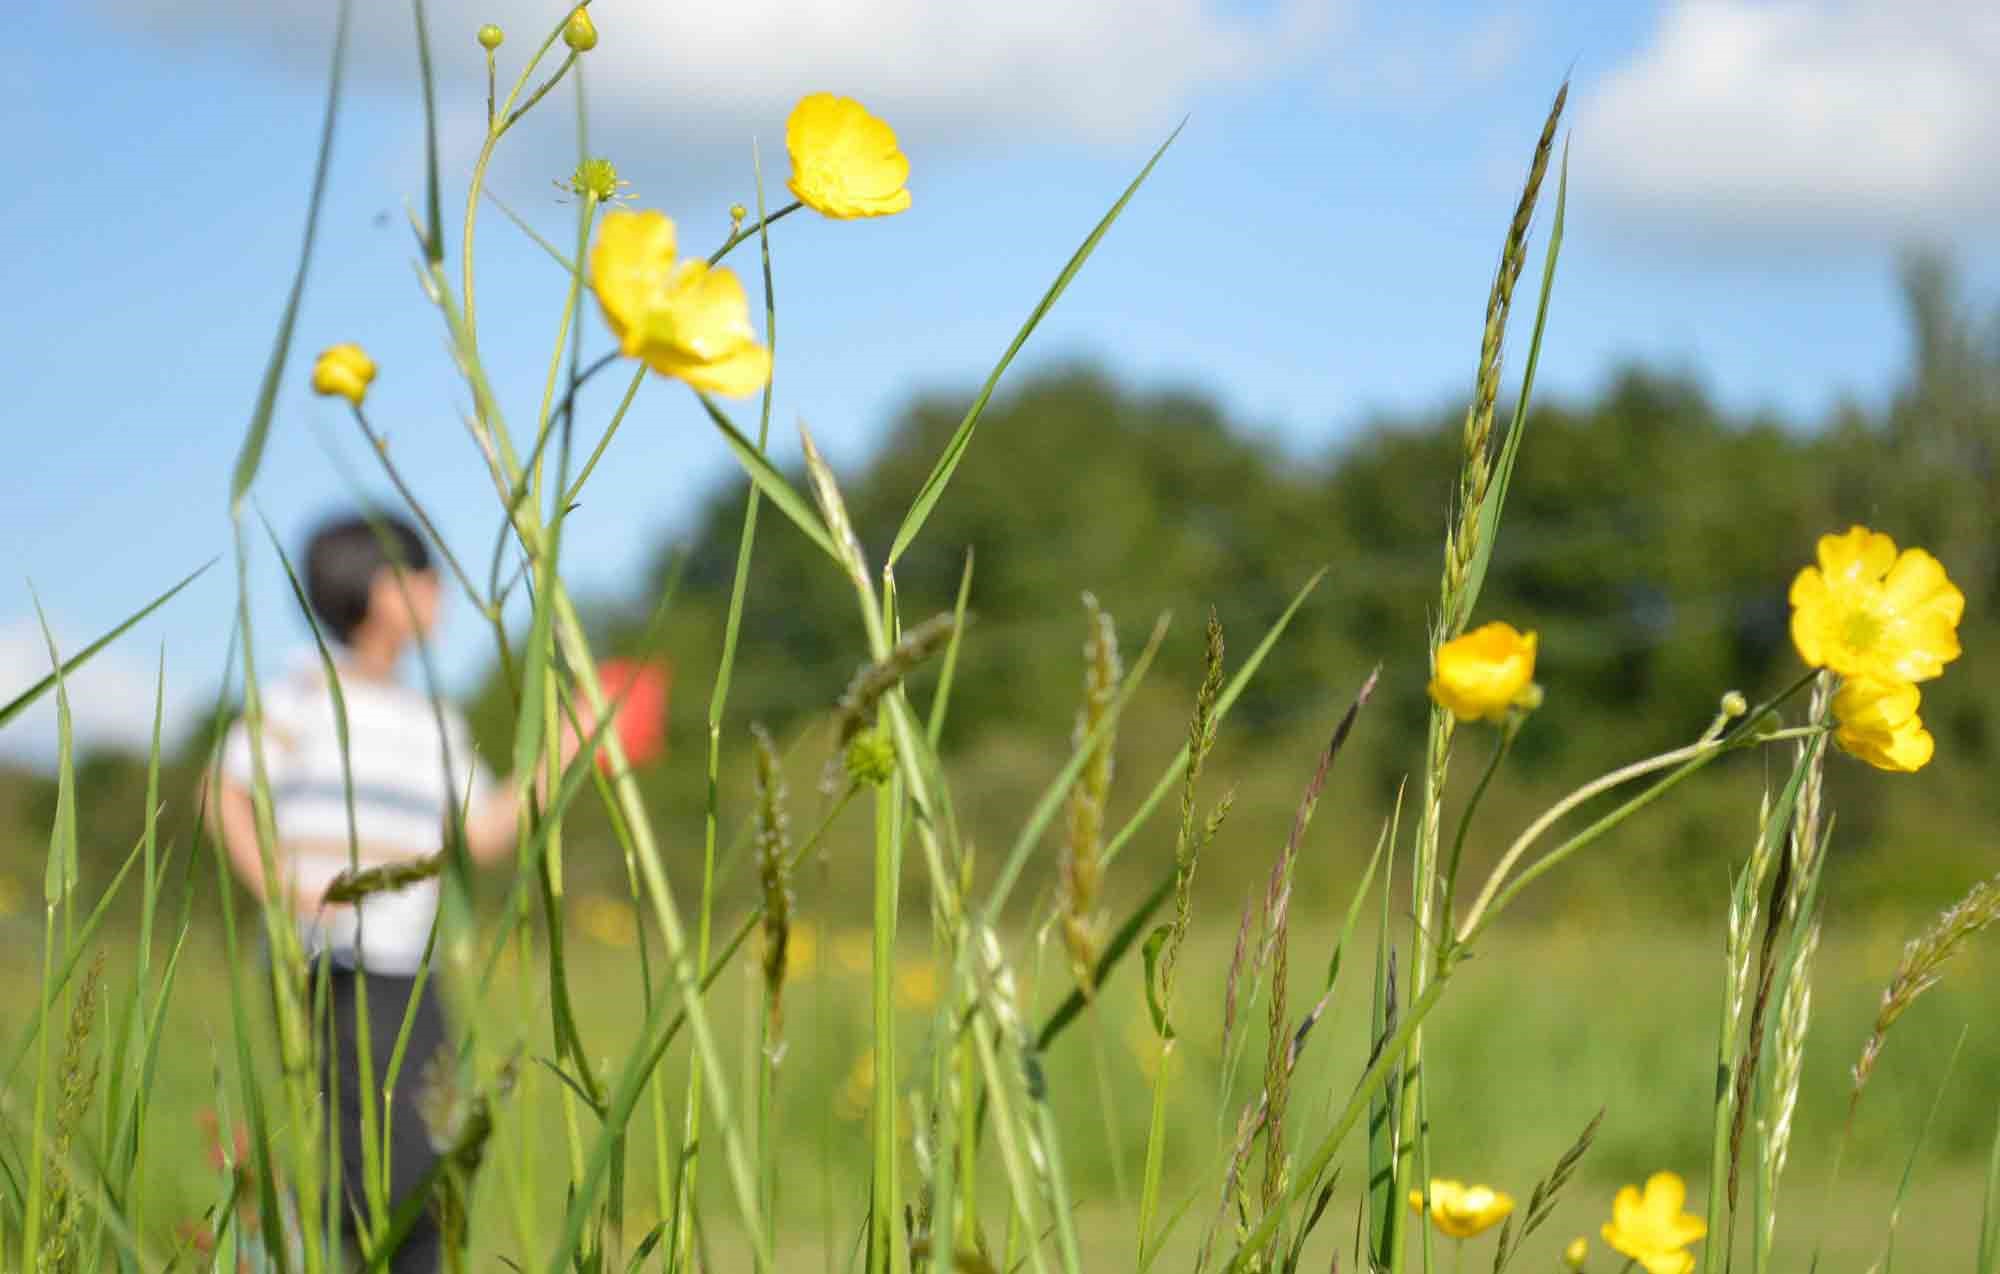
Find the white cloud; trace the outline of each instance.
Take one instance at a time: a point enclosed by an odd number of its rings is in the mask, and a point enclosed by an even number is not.
[[[940,3],[936,0],[737,0],[728,4],[668,4],[654,0],[598,0],[591,9],[602,38],[589,60],[592,92],[620,115],[650,116],[689,141],[740,140],[751,126],[768,131],[792,99],[807,90],[830,89],[861,97],[903,128],[1012,133],[1029,128],[1103,140],[1155,131],[1205,88],[1261,77],[1309,57],[1328,35],[1339,0],[1281,0],[1257,16],[1224,13],[1212,0],[1017,0],[996,4]],[[175,43],[221,44],[310,73],[322,73],[332,26],[327,0],[97,0],[121,24]],[[472,34],[481,22],[498,21],[508,32],[501,66],[516,69],[568,7],[545,0],[431,0],[428,10],[443,97],[468,100],[484,75]],[[415,70],[409,5],[388,0],[356,0],[356,71],[408,90]]]
[[[143,751],[150,741],[158,668],[143,641],[126,641],[106,647],[64,683],[72,712],[73,743],[77,751],[106,747]],[[31,617],[0,623],[0,703],[9,702],[51,672],[52,664],[39,624]],[[53,770],[57,751],[57,715],[53,689],[29,709],[0,728],[0,759]],[[163,746],[172,747],[192,701],[184,691],[177,691],[170,665],[166,689]],[[72,658],[86,643],[57,624],[57,645],[64,659]]]
[[[1647,47],[1592,88],[1578,112],[1576,176],[1648,221],[1706,231],[1785,233],[1836,239],[1887,239],[1955,232],[2000,210],[2000,184],[1993,171],[2000,143],[2000,9],[1987,0],[1669,0]]]

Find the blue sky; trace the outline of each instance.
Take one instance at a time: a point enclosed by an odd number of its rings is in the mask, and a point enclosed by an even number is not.
[[[1551,92],[1573,72],[1570,225],[1541,376],[1550,392],[1587,392],[1627,358],[1698,371],[1728,403],[1814,418],[1843,396],[1880,399],[1908,353],[1892,274],[1897,247],[1919,238],[1954,247],[1983,296],[1999,292],[2000,19],[1970,0],[1668,0],[1655,3],[1378,4],[1352,0],[1102,0],[967,7],[908,0],[747,1],[708,7],[595,0],[602,45],[585,62],[595,150],[615,160],[642,206],[667,210],[692,249],[720,240],[731,200],[751,201],[751,140],[761,141],[772,197],[782,197],[784,112],[799,93],[824,88],[860,97],[899,128],[912,163],[913,210],[870,224],[795,217],[775,228],[777,435],[791,452],[790,421],[807,419],[837,464],[857,464],[899,407],[921,388],[970,392],[1087,228],[1182,116],[1188,127],[1016,366],[1094,357],[1134,383],[1201,386],[1253,427],[1305,455],[1320,452],[1380,412],[1450,403],[1465,392],[1498,240]],[[110,743],[142,733],[161,647],[176,713],[214,693],[233,594],[225,490],[298,249],[332,31],[330,0],[22,0],[0,55],[0,107],[16,157],[0,220],[10,255],[0,354],[10,400],[0,522],[15,568],[0,586],[0,700],[45,672],[28,580],[66,646],[77,646],[204,559],[226,559],[76,684],[84,737]],[[305,391],[312,353],[334,341],[361,341],[382,364],[368,407],[402,467],[462,554],[483,561],[493,541],[496,502],[464,428],[437,318],[416,289],[402,207],[421,198],[421,118],[405,7],[363,0],[319,245],[256,499],[289,547],[350,493],[329,448],[377,495],[384,487],[343,411]],[[565,540],[573,581],[585,596],[621,595],[731,463],[686,392],[657,381],[645,388]],[[534,414],[566,279],[489,204],[478,234],[482,351],[515,420]],[[451,252],[483,108],[475,25],[502,21],[512,70],[565,7],[545,0],[429,0],[439,66]],[[564,91],[504,143],[490,185],[550,237],[573,237],[573,215],[551,183],[575,163],[573,98]],[[260,543],[252,581],[259,654],[268,662],[305,639],[281,577]],[[461,603],[444,638],[443,661],[460,688],[482,672],[484,643]],[[46,713],[0,734],[0,757],[46,761],[52,735]],[[594,312],[583,335],[590,354],[608,347]],[[586,400],[586,424],[609,415],[603,396]]]

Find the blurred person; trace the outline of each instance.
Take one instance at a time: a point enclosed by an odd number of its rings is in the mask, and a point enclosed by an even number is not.
[[[266,879],[252,802],[253,754],[247,723],[236,722],[225,741],[209,812],[237,877],[258,897],[281,896],[294,915],[308,961],[325,964],[332,1026],[320,1074],[330,1134],[339,1126],[346,1236],[357,1235],[365,1198],[357,1016],[363,983],[374,1080],[381,1085],[429,949],[440,897],[437,875],[345,905],[324,902],[327,885],[352,866],[368,868],[423,859],[441,851],[450,823],[462,814],[466,847],[476,863],[502,862],[514,847],[523,795],[519,783],[496,778],[475,752],[463,717],[400,679],[403,657],[438,626],[442,588],[424,541],[410,524],[391,515],[331,519],[311,535],[304,554],[303,584],[310,607],[329,644],[346,709],[353,798],[353,843],[349,838],[347,789],[332,693],[318,651],[309,649],[262,691],[262,756],[276,831],[278,880]],[[417,1188],[437,1157],[417,1103],[427,1063],[451,1046],[433,979],[429,979],[411,1015],[410,1036],[386,1111],[390,1210]],[[390,1274],[437,1274],[442,1256],[442,1232],[428,1207],[389,1261]],[[566,730],[560,756],[565,765],[576,750],[575,732]]]

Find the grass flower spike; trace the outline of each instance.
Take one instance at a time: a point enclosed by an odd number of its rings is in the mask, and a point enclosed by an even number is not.
[[[854,100],[820,92],[800,99],[787,121],[786,144],[794,170],[788,186],[801,201],[826,216],[841,220],[901,213],[911,205],[906,184],[910,167],[892,128]]]
[[[1613,1202],[1613,1219],[1600,1229],[1605,1242],[1614,1250],[1636,1262],[1650,1274],[1687,1274],[1694,1269],[1695,1256],[1684,1249],[1707,1234],[1705,1219],[1683,1212],[1687,1189],[1681,1176],[1671,1172],[1658,1172],[1649,1177],[1643,1190],[1630,1184],[1620,1189]]]
[[[1428,688],[1431,697],[1461,720],[1502,721],[1512,709],[1532,707],[1540,695],[1533,681],[1538,639],[1535,632],[1522,633],[1503,622],[1493,622],[1462,635],[1439,648],[1434,676]]]
[[[1885,681],[1870,677],[1855,677],[1844,680],[1831,704],[1837,724],[1833,740],[1844,750],[1876,768],[1897,772],[1915,772],[1929,762],[1934,752],[1934,741],[1917,714],[1921,695],[1916,686],[1907,682]]]
[[[1515,1203],[1511,1196],[1483,1185],[1468,1186],[1452,1179],[1433,1179],[1430,1184],[1429,1214],[1433,1224],[1445,1236],[1460,1240],[1472,1238],[1497,1224],[1512,1212]],[[1424,1192],[1412,1190],[1409,1196],[1410,1206],[1419,1213],[1425,1210]]]
[[[674,222],[657,211],[633,212],[619,210],[606,213],[589,263],[590,283],[624,356],[640,359],[659,374],[682,380],[698,390],[739,397],[756,392],[768,382],[772,366],[769,351],[758,344],[749,320],[747,297],[738,278],[727,268],[711,268],[700,259],[678,259]]]
[[[344,343],[329,348],[322,352],[315,363],[311,380],[312,389],[319,395],[343,397],[357,407],[361,405],[376,374],[376,364],[359,345]]]
[[[1956,630],[1966,602],[1935,557],[1920,549],[1899,550],[1891,537],[1858,525],[1841,534],[1821,536],[1817,548],[1817,565],[1802,569],[1790,588],[1792,637],[1801,656],[1810,667],[1828,668],[1844,677],[1871,677],[1879,680],[1915,682],[1932,678],[1961,653]]]

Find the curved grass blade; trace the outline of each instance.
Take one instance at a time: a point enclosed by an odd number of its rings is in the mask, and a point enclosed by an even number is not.
[[[988,377],[915,498],[899,529],[887,558],[888,567],[893,568],[922,527],[944,491],[970,443],[973,432],[999,380],[1034,331],[1185,126],[1185,120],[1175,128],[1080,245],[1028,317]]]
[[[0,729],[57,685],[60,676],[71,676],[102,649],[159,608],[212,566],[217,559],[213,558],[60,665],[59,672],[53,671],[0,708]]]
[[[698,398],[751,479],[772,501],[814,544],[845,569],[845,560],[818,517],[807,502],[751,441],[739,431],[710,397],[698,393]]]
[[[350,0],[340,0],[326,105],[300,256],[288,298],[255,403],[251,421],[237,459],[230,488],[230,513],[236,516],[260,464],[275,407],[277,393],[286,365],[317,230],[331,154],[343,75],[351,12]]]

